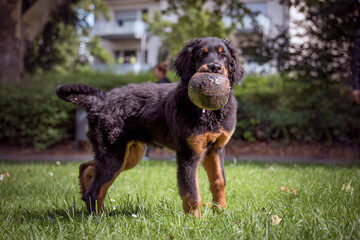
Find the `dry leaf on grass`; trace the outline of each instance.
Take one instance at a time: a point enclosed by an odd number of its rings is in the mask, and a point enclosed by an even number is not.
[[[272,225],[277,225],[281,222],[282,218],[280,218],[280,217],[276,215],[272,215],[271,217],[271,221]]]
[[[344,191],[353,193],[354,190],[352,186],[351,188],[351,180],[349,183],[345,184],[343,184],[341,190]]]
[[[280,189],[281,191],[285,192],[285,191],[289,193],[291,197],[294,197],[292,198],[296,197],[297,193],[297,190],[293,188],[292,187],[288,188],[284,186],[281,186]]]
[[[4,170],[2,174],[0,174],[0,181],[1,181],[5,178],[6,178],[10,177],[10,173],[5,171]]]
[[[297,190],[293,188],[290,188],[290,194],[292,197],[296,197],[297,193]]]

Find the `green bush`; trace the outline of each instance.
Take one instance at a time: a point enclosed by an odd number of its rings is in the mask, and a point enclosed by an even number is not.
[[[234,137],[250,141],[261,140],[273,140],[319,142],[328,141],[360,144],[360,106],[353,103],[348,99],[348,88],[340,84],[328,86],[318,86],[296,82],[276,76],[259,77],[255,76],[248,76],[242,85],[235,87],[235,94],[239,104],[237,128]],[[39,149],[45,148],[63,139],[74,137],[75,107],[58,99],[55,93],[56,85],[67,83],[81,83],[97,87],[106,91],[112,88],[121,86],[128,83],[140,83],[148,80],[155,82],[156,80],[152,72],[137,75],[129,74],[121,76],[88,72],[66,74],[52,73],[29,76],[20,84],[10,84],[0,89],[0,141],[25,145],[32,145]],[[175,80],[175,73],[170,73],[170,79]]]
[[[0,89],[0,130],[0,141],[4,142],[35,146],[38,149],[43,149],[63,139],[72,138],[74,134],[75,108],[73,105],[62,101],[56,96],[55,91],[56,86],[65,83],[79,83],[91,85],[101,89],[106,90],[132,82],[139,83],[146,80],[152,81],[156,80],[151,72],[139,75],[129,74],[125,76],[120,76],[94,73],[90,72],[86,73],[56,74],[43,74],[39,76],[26,76],[24,81],[20,84],[10,84]]]
[[[250,76],[244,80],[243,85],[235,88],[235,93],[239,103],[237,130],[235,136],[241,139],[253,141],[257,139],[264,140],[268,140],[273,139],[291,141],[324,142],[360,143],[360,106],[352,102],[349,98],[349,91],[347,87],[341,84],[326,85],[322,86],[311,84],[306,84],[277,76],[260,77]]]

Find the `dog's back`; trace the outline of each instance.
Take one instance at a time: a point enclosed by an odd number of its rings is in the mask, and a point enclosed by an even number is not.
[[[160,133],[166,129],[165,104],[171,101],[178,83],[164,84],[158,84],[148,82],[139,84],[129,84],[120,88],[116,88],[106,93],[94,87],[78,84],[61,85],[57,87],[56,92],[59,98],[63,99],[64,101],[71,102],[83,108],[88,114],[89,127],[96,126],[101,126],[101,128],[108,137],[109,142],[114,142],[119,138],[121,134],[131,135],[135,139],[150,143],[158,138],[163,139],[165,136],[153,136],[154,131],[158,134],[165,135]],[[125,133],[123,128],[125,124],[127,127]]]

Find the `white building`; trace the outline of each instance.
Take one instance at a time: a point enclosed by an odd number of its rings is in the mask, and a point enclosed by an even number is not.
[[[149,14],[150,18],[155,11],[165,10],[167,5],[167,1],[161,0],[106,0],[110,9],[110,20],[108,21],[103,17],[95,18],[95,34],[100,36],[102,46],[112,53],[117,62],[116,66],[104,66],[99,63],[95,64],[95,68],[99,70],[109,70],[118,73],[123,73],[131,71],[137,72],[147,70],[153,67],[157,64],[158,55],[161,44],[159,37],[149,35],[146,31],[146,25],[143,21],[143,14]],[[277,26],[287,27],[289,23],[288,11],[288,7],[280,4],[277,0],[260,1],[252,0],[245,0],[246,5],[249,9],[260,13],[257,17],[257,21],[267,35],[273,36],[278,33]],[[231,38],[235,43],[244,36],[255,33],[252,27],[250,18],[246,18],[243,26],[239,24],[235,33]],[[249,73],[249,69],[254,68],[254,66],[250,66],[246,69]],[[228,21],[225,17],[224,22]]]

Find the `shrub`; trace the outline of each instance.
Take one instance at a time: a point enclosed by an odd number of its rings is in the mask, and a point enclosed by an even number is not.
[[[352,103],[348,97],[349,93],[348,88],[341,84],[336,84],[320,86],[313,84],[305,84],[297,81],[293,81],[276,76],[261,77],[249,76],[241,87],[237,87],[235,91],[239,104],[237,130],[235,134],[236,137],[252,141],[256,139],[265,140],[275,139],[279,140],[294,141],[320,142],[325,141],[331,142],[354,143],[360,144],[360,106]]]
[[[24,81],[20,84],[10,84],[0,89],[0,124],[0,141],[25,145],[32,145],[39,149],[43,149],[63,139],[73,137],[74,133],[74,126],[75,108],[70,104],[62,101],[58,99],[55,93],[55,89],[57,85],[67,83],[79,83],[91,85],[106,90],[132,82],[138,83],[147,79],[151,81],[156,81],[152,73],[142,74],[138,75],[132,74],[121,76],[88,72],[89,73],[55,74],[43,74],[40,76],[26,76]]]

